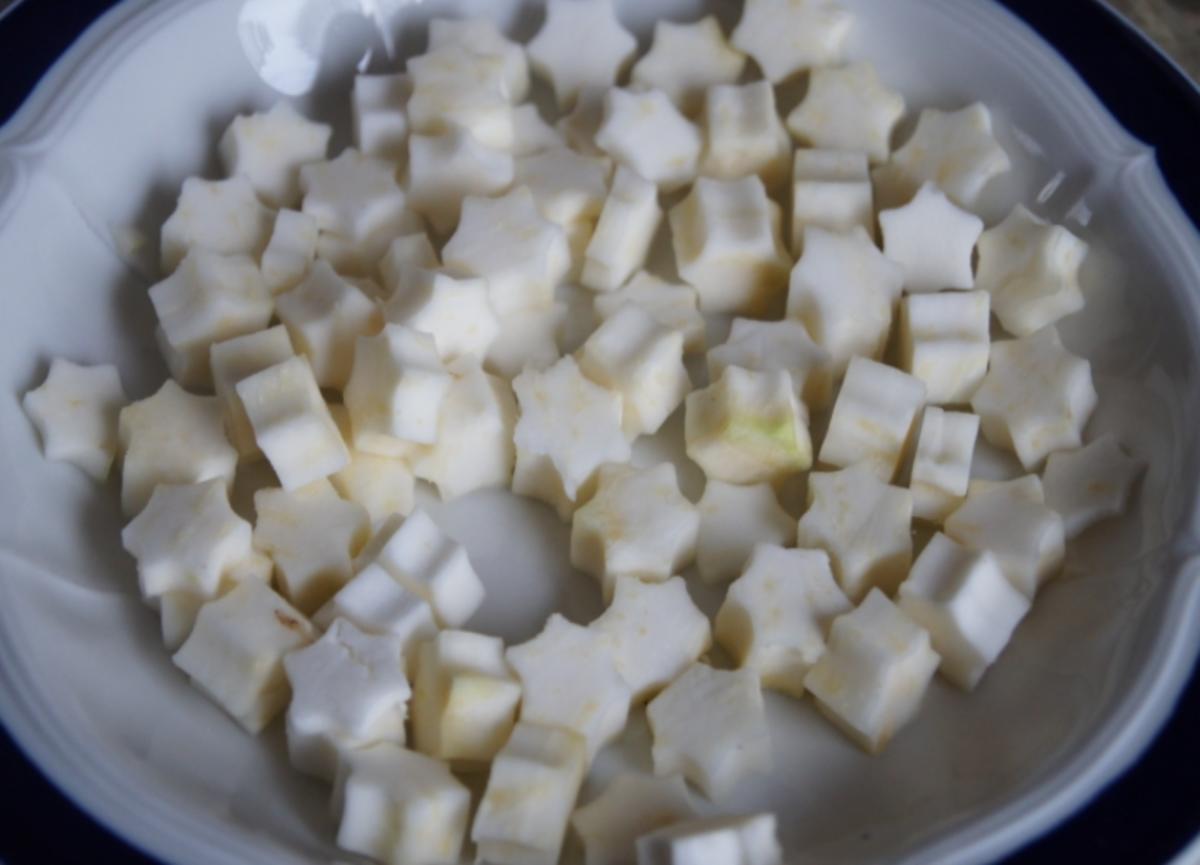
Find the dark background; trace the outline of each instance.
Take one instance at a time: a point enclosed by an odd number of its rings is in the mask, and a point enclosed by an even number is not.
[[[1041,33],[1072,63],[1119,119],[1137,137],[1153,145],[1168,182],[1196,225],[1200,225],[1200,93],[1141,39],[1092,0],[1000,0]],[[1200,830],[1200,676],[1194,671],[1175,713],[1144,757],[1076,816],[1003,862],[1007,865],[1086,862],[1090,865],[1159,865],[1174,858]],[[151,865],[156,862],[123,843],[81,811],[45,780],[4,732],[0,737],[0,802],[0,860],[11,865],[65,865],[110,862]],[[29,0],[0,21],[0,124],[7,120],[49,66],[90,23],[114,3],[106,0]]]

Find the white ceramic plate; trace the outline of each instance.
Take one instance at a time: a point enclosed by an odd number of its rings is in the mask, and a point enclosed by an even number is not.
[[[853,46],[917,107],[987,101],[1017,166],[1013,182],[997,187],[984,215],[994,221],[1018,197],[1084,235],[1094,246],[1085,274],[1090,305],[1061,328],[1069,344],[1092,358],[1103,403],[1091,430],[1111,430],[1150,464],[1131,514],[1089,534],[1071,552],[1064,577],[1047,587],[1005,655],[972,696],[935,683],[919,719],[878,759],[862,755],[804,704],[768,696],[777,766],[762,782],[747,784],[728,808],[773,808],[791,859],[812,863],[887,861],[914,863],[980,862],[1001,855],[1074,810],[1133,759],[1164,719],[1200,648],[1200,517],[1197,513],[1200,387],[1200,240],[1167,191],[1148,149],[1126,135],[1066,65],[1027,28],[985,0],[849,0],[859,19]],[[251,71],[236,36],[237,0],[131,0],[104,17],[58,64],[0,136],[0,268],[5,296],[0,325],[0,468],[6,481],[0,492],[0,717],[24,749],[70,796],[126,838],[172,863],[325,863],[336,857],[325,789],[288,768],[279,730],[253,740],[186,684],[161,647],[154,615],[136,599],[133,565],[120,548],[115,486],[97,490],[73,467],[43,461],[18,397],[42,379],[51,356],[117,363],[133,396],[151,393],[164,374],[151,337],[153,318],[145,293],[146,254],[129,249],[130,225],[154,237],[184,176],[214,171],[213,142],[233,114],[276,98]],[[489,600],[472,625],[517,640],[533,634],[553,607],[584,620],[598,609],[595,586],[568,568],[564,527],[543,508],[494,491],[435,512],[466,543],[489,589]],[[401,13],[399,45],[419,48],[421,23],[433,14],[492,12],[513,32],[528,37],[541,13],[525,2],[428,2]],[[344,28],[306,109],[344,128],[347,86],[366,31]],[[693,0],[621,3],[622,20],[645,38],[655,17],[695,18],[704,6]],[[635,723],[625,745],[606,756],[599,773],[646,760],[645,726]],[[728,25],[733,4],[715,4]]]

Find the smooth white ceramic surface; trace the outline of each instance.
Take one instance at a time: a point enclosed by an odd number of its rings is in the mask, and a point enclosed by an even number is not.
[[[905,91],[912,109],[987,100],[1018,168],[1013,181],[996,187],[984,209],[990,223],[1018,196],[1052,219],[1064,220],[1094,244],[1085,273],[1089,307],[1062,326],[1068,344],[1092,358],[1103,402],[1091,431],[1112,430],[1149,465],[1131,515],[1089,533],[1071,549],[1065,575],[1048,586],[999,663],[969,697],[936,682],[919,718],[877,759],[850,746],[808,704],[768,695],[776,764],[773,774],[744,786],[728,809],[775,809],[791,860],[809,862],[980,862],[996,857],[1074,810],[1137,755],[1164,719],[1200,648],[1200,516],[1197,511],[1200,410],[1200,240],[1165,188],[1149,150],[1125,135],[1063,62],[1025,27],[985,0],[847,0],[859,15],[852,52],[875,61],[883,78]],[[137,231],[153,239],[184,176],[215,172],[214,141],[233,114],[277,98],[250,69],[237,35],[238,0],[132,0],[107,15],[63,58],[0,137],[0,472],[0,718],[37,763],[79,803],[133,842],[174,863],[314,863],[337,859],[325,789],[288,768],[279,726],[260,739],[250,738],[183,680],[160,645],[155,616],[137,600],[133,564],[120,548],[116,484],[97,490],[77,469],[41,459],[34,430],[20,411],[19,396],[42,380],[51,357],[117,362],[131,395],[150,394],[165,374],[152,340],[153,315],[145,291],[155,258],[153,241],[136,249]],[[583,622],[600,610],[595,585],[568,566],[567,528],[541,506],[490,491],[434,512],[468,547],[490,593],[472,627],[524,639],[556,608]],[[379,69],[380,45],[365,21],[339,20],[315,91],[300,106],[338,125],[344,144],[349,76],[369,44]],[[420,49],[424,21],[436,14],[495,14],[510,32],[528,38],[541,18],[536,2],[427,2],[391,18],[400,51]],[[693,19],[709,4],[687,0],[619,3],[622,19],[645,41],[654,18]],[[635,722],[623,745],[604,756],[598,774],[649,759],[645,723]],[[736,15],[735,3],[717,3],[727,26]]]

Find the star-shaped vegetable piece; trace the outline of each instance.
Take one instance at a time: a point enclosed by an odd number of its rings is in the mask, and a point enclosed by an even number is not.
[[[699,130],[681,114],[662,91],[652,90],[639,92],[613,87],[605,97],[604,119],[595,137],[596,144],[610,155],[665,191],[681,188],[695,178],[702,145]]]
[[[983,229],[983,220],[956,205],[932,183],[926,183],[909,203],[901,207],[881,212],[879,218],[883,239],[884,254],[903,268],[905,289],[909,292],[936,292],[945,289],[971,289],[975,283],[972,262],[973,251]]]
[[[619,775],[596,797],[586,805],[577,809],[571,819],[571,824],[583,842],[586,862],[590,865],[622,865],[636,861],[635,842],[642,835],[694,816],[695,812],[689,800],[686,786],[681,776],[676,774],[665,777],[628,772]]]
[[[811,70],[806,98],[786,117],[787,128],[798,138],[817,148],[865,152],[872,162],[885,162],[890,152],[890,139],[893,128],[905,111],[905,101],[901,94],[886,87],[881,83],[873,65],[864,62],[835,67],[819,67]]]
[[[1127,506],[1133,484],[1145,468],[1145,463],[1126,454],[1112,434],[1108,432],[1079,450],[1055,452],[1048,458],[1043,478],[1047,504],[1062,515],[1067,537],[1073,538],[1095,523],[1123,512]]]
[[[751,56],[758,64],[766,78],[773,83],[778,83],[807,68],[833,64],[841,59],[852,22],[850,14],[833,0],[747,0],[740,20],[732,35],[733,45]]]
[[[62,359],[54,359],[44,384],[25,394],[22,402],[24,410],[39,432],[46,458],[72,463],[97,480],[107,479],[117,448],[118,414],[128,402],[115,365],[84,366]]]
[[[662,20],[656,21],[651,48],[634,66],[631,75],[632,83],[645,88],[662,90],[686,115],[695,116],[703,107],[705,91],[713,85],[734,83],[739,79],[747,58],[730,45],[716,18],[710,15],[694,23],[678,23]]]
[[[527,52],[534,71],[550,81],[560,108],[569,110],[583,89],[611,87],[636,52],[636,39],[619,23],[611,0],[551,0],[546,7],[546,20],[539,32],[527,45]]]

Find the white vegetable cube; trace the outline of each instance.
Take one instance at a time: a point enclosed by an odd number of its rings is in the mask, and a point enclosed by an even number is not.
[[[264,328],[272,316],[274,302],[258,268],[250,258],[242,256],[227,257],[201,249],[190,250],[176,271],[148,290],[163,337],[176,355],[204,357],[212,343]],[[186,370],[171,369],[184,386],[206,387],[212,386],[208,364],[200,362]]]
[[[972,461],[979,428],[979,417],[972,414],[946,411],[929,405],[923,413],[911,472],[910,487],[913,499],[913,513],[916,518],[939,524],[960,504],[968,489]]]
[[[352,139],[356,148],[365,154],[396,162],[402,161],[407,153],[408,122],[405,108],[412,91],[412,81],[406,74],[388,75],[356,75],[351,92]]]
[[[704,146],[701,171],[704,175],[724,179],[734,179],[756,173],[768,188],[780,189],[786,181],[792,147],[790,139],[777,113],[774,89],[769,82],[758,81],[742,85],[722,84],[710,87],[706,93],[704,112]]]
[[[406,289],[412,280],[417,279],[422,271],[436,271],[440,266],[439,258],[428,237],[424,232],[416,232],[393,238],[379,264],[379,271],[385,297],[389,298]]]
[[[527,188],[519,187],[500,197],[487,199],[470,196],[464,200],[459,226],[442,251],[445,267],[488,280],[493,309],[501,316],[523,309],[545,307],[552,303],[554,290],[570,268],[570,255],[565,234],[562,228],[543,217],[536,207],[532,194]]]
[[[881,197],[890,202],[900,202],[909,199],[923,183],[935,183],[958,205],[968,208],[974,207],[988,182],[1011,167],[1010,159],[994,137],[990,112],[984,104],[978,102],[956,111],[921,110],[915,130],[906,142],[892,154],[890,162],[876,170],[876,187],[883,190]]]
[[[286,327],[296,349],[308,358],[318,383],[323,387],[341,389],[345,387],[353,364],[356,340],[359,336],[377,332],[383,320],[377,305],[358,288],[340,276],[327,261],[317,260],[307,276],[297,287],[276,297],[276,310],[279,318]]]
[[[805,99],[787,116],[786,125],[795,137],[814,147],[863,152],[875,163],[883,162],[889,157],[891,132],[904,113],[905,103],[903,95],[882,85],[872,64],[863,62],[837,66],[824,66],[811,69]]]
[[[435,18],[429,22],[429,44],[431,49],[436,50],[447,47],[455,48],[480,56],[500,59],[502,76],[509,99],[515,103],[525,100],[528,94],[530,83],[529,67],[524,46],[506,38],[491,19],[484,18],[451,19]]]
[[[414,87],[405,108],[412,133],[439,134],[457,126],[466,130],[485,146],[503,150],[509,149],[513,142],[513,122],[511,101],[504,78],[506,65],[504,57],[465,51],[452,43],[431,47],[426,54],[407,59],[406,69]]]
[[[443,500],[450,500],[482,488],[508,485],[512,477],[515,460],[513,437],[518,412],[511,386],[503,380],[485,373],[477,366],[468,369],[454,379],[442,403],[437,442],[413,457],[413,464],[416,475],[434,484]]]
[[[22,400],[22,407],[40,435],[45,456],[49,459],[70,462],[98,481],[102,481],[108,477],[118,445],[118,416],[128,402],[116,367],[112,365],[84,366],[57,358],[52,361],[47,377],[41,386],[26,393]]]
[[[621,288],[597,295],[594,301],[594,312],[600,321],[608,319],[626,304],[635,305],[647,312],[663,327],[681,332],[684,337],[684,350],[689,353],[702,351],[706,343],[706,327],[704,319],[698,308],[698,295],[692,286],[669,283],[644,271],[639,271]]]
[[[362,505],[368,512],[372,525],[378,525],[393,514],[408,515],[415,505],[415,477],[411,467],[405,458],[378,456],[349,447],[350,461],[344,468],[330,476],[329,480],[342,497]],[[330,405],[330,411],[345,441],[352,441],[352,434],[348,412],[343,405]]]
[[[701,580],[707,583],[717,583],[732,580],[741,573],[755,547],[761,544],[791,545],[795,538],[796,521],[780,506],[772,486],[765,483],[749,485],[731,484],[709,478],[704,493],[697,505],[700,513],[700,525],[697,547],[697,567]]]
[[[569,819],[586,771],[588,757],[584,740],[572,730],[523,720],[514,728],[513,734],[494,760],[486,789],[470,829],[479,860],[494,865],[554,865],[558,862]]]
[[[448,630],[419,645],[412,706],[414,746],[417,750],[441,760],[470,765],[490,762],[511,735],[522,690],[504,658],[504,643],[499,638],[470,632]]]
[[[512,381],[521,412],[513,434],[517,453],[513,481],[513,492],[539,499],[553,505],[564,519],[569,517],[582,488],[590,482],[601,465],[609,462],[622,463],[630,460],[631,450],[622,428],[623,400],[620,394],[603,387],[586,378],[573,358],[564,357],[546,370],[528,369]]]
[[[973,482],[964,503],[946,518],[943,531],[952,539],[972,549],[991,551],[1008,580],[1028,598],[1033,598],[1038,588],[1060,568],[1064,557],[1065,533],[1063,521],[1057,512],[1046,506],[1042,485],[1036,475],[1028,475],[1022,478],[1002,483]]]
[[[986,374],[990,352],[990,320],[989,295],[983,291],[907,295],[901,302],[900,329],[900,356],[902,368],[925,384],[927,401],[935,405],[967,403]]]
[[[298,769],[327,781],[335,781],[340,761],[349,758],[353,750],[385,741],[399,746],[405,743],[405,723],[411,690],[405,671],[401,640],[395,636],[366,634],[344,619],[338,619],[317,642],[284,656],[283,664],[293,695],[286,714],[286,732],[290,760]]]
[[[763,813],[746,816],[713,817],[678,823],[645,835],[637,841],[637,865],[753,865],[782,865],[783,855],[776,833],[776,820],[774,814]]]
[[[1046,503],[1063,517],[1067,539],[1074,538],[1095,523],[1125,512],[1133,485],[1146,466],[1143,462],[1126,454],[1111,434],[1104,434],[1079,450],[1056,452],[1048,458],[1043,476]]]
[[[162,226],[160,243],[161,265],[165,274],[173,271],[190,249],[197,248],[221,255],[245,255],[256,258],[267,245],[273,226],[273,213],[260,202],[251,183],[244,177],[239,176],[217,181],[189,178],[185,180],[175,210]]]
[[[900,729],[916,715],[929,683],[940,662],[938,654],[932,649],[929,634],[877,589],[873,589],[856,609],[834,620],[829,633],[826,651],[805,677],[805,686],[814,697],[820,710],[860,747],[873,754],[879,753]]]
[[[581,278],[582,285],[595,291],[614,291],[625,283],[644,263],[663,215],[658,199],[656,186],[622,164],[616,170],[609,193],[586,249]]]
[[[830,0],[748,0],[732,36],[732,45],[753,57],[769,82],[778,83],[809,67],[830,65],[841,59],[852,22],[850,14],[839,4]]]
[[[425,216],[436,233],[443,236],[449,234],[458,223],[463,199],[469,195],[489,196],[504,191],[512,183],[514,175],[513,157],[510,153],[486,147],[467,131],[459,127],[434,135],[411,135],[408,141],[409,159],[408,204],[415,211]]]
[[[980,238],[977,286],[991,293],[992,307],[1002,326],[1015,336],[1026,336],[1082,308],[1085,301],[1079,282],[1079,270],[1087,253],[1088,246],[1064,227],[1048,224],[1019,203],[1004,221],[983,233]]]
[[[581,154],[561,145],[518,158],[515,163],[514,185],[528,187],[539,211],[546,219],[569,231],[572,226],[583,221],[594,221],[600,214],[607,196],[609,178],[612,172],[611,163],[607,158]]]
[[[316,254],[319,231],[316,221],[310,216],[298,211],[283,209],[276,213],[274,226],[270,239],[262,254],[260,265],[264,282],[274,296],[293,288],[303,280],[312,264]]]
[[[757,675],[749,670],[720,670],[696,662],[647,705],[647,716],[653,735],[652,754],[655,774],[664,775],[680,772],[710,799],[718,800],[731,793],[742,780],[753,774],[765,772],[770,768],[771,750],[762,695]]]
[[[618,670],[633,692],[634,701],[646,700],[667,685],[710,648],[712,640],[708,619],[691,600],[683,578],[676,576],[662,582],[644,582],[632,576],[618,576],[609,608],[588,626],[608,640]]]
[[[302,165],[324,159],[332,131],[330,126],[313,122],[299,114],[289,103],[280,101],[267,111],[235,117],[218,143],[218,152],[228,175],[246,177],[261,199],[271,207],[284,207],[294,205],[299,197],[298,173]]]
[[[797,697],[804,695],[804,676],[825,650],[825,635],[833,619],[852,610],[852,605],[835,581],[828,556],[823,550],[787,549],[768,543],[756,547],[742,575],[731,585],[715,620],[715,637],[739,665],[756,673],[764,686]]]
[[[821,549],[829,554],[834,573],[843,591],[856,603],[871,589],[877,587],[891,593],[904,578],[912,561],[912,542],[910,528],[912,517],[912,496],[910,491],[883,483],[866,465],[860,464],[837,472],[814,472],[809,477],[809,508],[798,523],[796,537],[798,546]]]
[[[412,670],[415,660],[415,648],[422,641],[430,638],[438,632],[432,608],[429,603],[398,581],[380,565],[371,564],[362,569],[312,617],[317,627],[328,628],[339,618],[346,619],[360,629],[370,633],[389,634],[399,638],[408,669]]]
[[[919,412],[925,404],[927,391],[923,382],[913,376],[872,360],[856,356],[850,363],[836,401],[819,457],[820,462],[843,468],[861,462],[886,483],[891,481],[898,470]]]
[[[464,547],[442,532],[424,510],[416,509],[405,520],[393,519],[378,531],[371,544],[372,562],[382,567],[399,583],[431,605],[439,624],[444,627],[460,627],[471,617],[483,601],[485,590],[473,568]]]
[[[691,382],[683,362],[683,335],[658,324],[650,314],[633,305],[626,305],[602,323],[578,351],[578,364],[583,373],[598,384],[621,394],[623,401],[622,425],[626,435],[632,438],[644,434],[654,434],[681,403],[691,388]]]
[[[640,88],[661,90],[688,116],[696,115],[703,109],[706,91],[713,85],[733,83],[738,80],[746,63],[745,55],[731,47],[716,16],[709,15],[695,22],[677,23],[662,19],[655,21],[651,49],[637,61],[631,72],[631,82]]]
[[[733,321],[727,342],[708,351],[707,358],[710,381],[717,380],[728,366],[760,371],[785,370],[790,374],[798,397],[810,408],[819,409],[827,405],[831,396],[832,382],[832,356],[813,341],[804,325],[794,320],[771,321],[737,318]]]
[[[632,696],[631,690],[617,668],[610,640],[600,632],[574,624],[555,612],[548,619],[541,633],[530,641],[509,648],[506,653],[507,660],[521,681],[523,690],[520,721],[568,728],[582,737],[589,763],[603,746],[617,737],[625,726]]]
[[[974,285],[972,258],[975,246],[983,229],[983,222],[975,215],[957,206],[932,183],[925,183],[910,202],[901,207],[880,212],[878,217],[883,239],[883,249],[886,256],[900,265],[904,272],[904,287],[909,292],[936,292],[946,289],[971,289]]]
[[[323,399],[309,363],[301,357],[293,357],[242,380],[236,386],[236,391],[245,409],[257,442],[285,489],[294,490],[338,471],[349,462],[349,453]]]
[[[363,507],[340,497],[328,481],[320,480],[291,492],[275,488],[259,490],[253,497],[257,519],[254,531],[254,545],[257,550],[270,556],[274,563],[281,592],[291,603],[306,614],[312,614],[352,577],[352,559],[367,541],[370,527],[369,516]]]
[[[705,312],[723,312],[762,317],[777,306],[786,283],[790,262],[780,240],[778,209],[768,198],[761,180],[753,176],[734,180],[698,179],[685,199],[670,210],[669,219],[675,256],[680,275],[697,290],[701,309]]]
[[[1051,452],[1081,447],[1083,431],[1097,403],[1098,397],[1092,380],[1090,362],[1065,350],[1055,328],[1048,327],[1030,336],[993,343],[989,370],[971,400],[972,407],[980,417],[983,435],[994,445],[1012,450],[1027,470],[1034,470]]]
[[[637,839],[643,835],[690,818],[695,814],[683,778],[679,775],[660,777],[624,771],[608,784],[604,791],[585,806],[578,808],[571,817],[571,824],[583,844],[585,865],[626,865],[635,862],[635,846]]]
[[[797,397],[789,374],[782,370],[760,372],[729,366],[714,384],[690,394],[686,399],[685,440],[687,455],[700,465],[710,479],[746,484],[780,480],[808,469],[812,463],[812,446],[809,434],[807,412]]]
[[[867,158],[864,153],[851,151],[797,149],[793,155],[791,198],[791,252],[798,257],[804,250],[804,235],[807,227],[814,226],[836,233],[847,233],[860,226],[873,239],[875,232],[874,203]]]
[[[390,322],[403,325],[431,336],[439,356],[447,363],[460,359],[482,360],[499,333],[499,322],[490,302],[487,281],[481,278],[465,277],[457,278],[434,270],[413,270],[409,274],[405,286],[398,288],[384,306],[384,316]]]
[[[137,561],[139,587],[144,600],[151,602],[170,592],[186,591],[207,600],[217,596],[221,583],[233,566],[251,555],[251,526],[232,510],[223,481],[215,479],[200,484],[158,484],[145,509],[122,531],[122,544]]]
[[[653,90],[641,91],[613,88],[604,97],[604,118],[595,137],[595,144],[611,156],[666,192],[686,186],[696,176],[703,143],[699,130],[682,115],[662,91]]]
[[[470,791],[439,761],[385,742],[350,753],[340,774],[341,806],[337,843],[339,847],[391,865],[439,865],[459,861],[470,812]]]
[[[552,85],[559,108],[565,110],[570,108],[586,90],[610,88],[637,52],[636,39],[621,26],[611,0],[555,0],[547,4],[545,23],[526,47],[531,68]]]
[[[1008,581],[992,553],[972,551],[940,533],[930,539],[898,593],[898,605],[910,618],[929,632],[934,650],[941,656],[940,672],[962,690],[972,690],[1009,641],[1013,632],[1030,607],[1031,601]]]
[[[173,657],[174,663],[189,675],[193,684],[222,707],[249,732],[257,734],[285,708],[291,696],[283,665],[283,656],[310,643],[316,638],[315,629],[303,615],[261,581],[251,579],[244,581],[221,597],[204,605],[199,611],[191,634]]]
[[[440,408],[452,381],[438,354],[433,337],[404,325],[388,324],[378,335],[360,337],[355,352],[354,365],[344,392],[345,405],[349,413],[356,448],[386,456],[402,455],[410,443],[432,444],[437,439]]]
[[[122,454],[122,509],[127,516],[137,514],[150,498],[155,486],[161,483],[196,483],[215,478],[221,479],[228,490],[232,483],[237,463],[237,452],[225,437],[220,402],[216,397],[197,396],[186,392],[169,378],[155,394],[121,409],[118,418],[118,438]]]
[[[904,274],[898,265],[884,257],[861,227],[856,227],[848,233],[838,234],[810,225],[805,231],[804,253],[791,272],[787,309],[787,317],[800,321],[817,344],[828,351],[831,357],[831,376],[840,380],[854,356],[880,358],[887,343],[892,323],[894,303],[900,299]]]
[[[253,431],[236,388],[237,383],[252,375],[284,361],[295,355],[285,326],[278,325],[269,329],[239,336],[212,345],[210,351],[211,373],[217,395],[224,407],[226,432],[242,458],[261,455]]]

